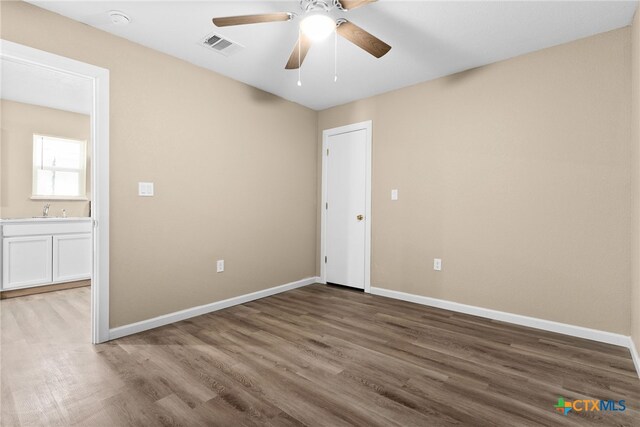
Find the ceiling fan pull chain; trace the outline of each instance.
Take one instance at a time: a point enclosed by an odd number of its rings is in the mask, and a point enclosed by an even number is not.
[[[302,86],[301,77],[301,43],[302,39],[301,38],[301,30],[299,27],[298,47],[298,79],[297,84],[298,86]]]
[[[337,82],[338,77],[337,74],[337,25],[334,31],[334,83]]]

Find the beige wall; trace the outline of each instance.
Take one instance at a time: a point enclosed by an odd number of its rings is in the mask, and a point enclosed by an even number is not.
[[[634,210],[632,234],[633,238],[633,257],[632,261],[633,268],[632,283],[631,306],[631,335],[640,354],[640,9],[637,9],[632,26],[632,112],[631,132],[633,151],[634,155],[632,156],[633,162],[632,166],[633,176],[633,190]]]
[[[1,130],[0,149],[2,153],[0,164],[1,183],[0,188],[0,218],[21,218],[42,215],[43,204],[50,203],[50,216],[62,216],[62,209],[66,210],[68,216],[89,216],[89,201],[55,201],[31,200],[32,188],[33,134],[41,134],[87,141],[87,180],[86,185],[88,197],[90,192],[90,161],[91,149],[90,134],[91,128],[90,117],[86,115],[6,100],[1,100],[0,128]]]
[[[631,29],[622,29],[320,112],[315,112],[195,66],[21,2],[3,2],[0,37],[110,69],[111,78],[111,327],[313,276],[317,270],[318,130],[369,119],[374,120],[372,282],[375,286],[625,334],[630,334],[632,250],[631,227]],[[155,198],[136,197],[136,182],[156,182]],[[215,274],[215,259],[225,258],[227,272]],[[443,257],[443,272],[431,270],[432,258]],[[388,194],[393,187],[400,190],[400,201],[392,203]]]
[[[110,322],[113,327],[295,281],[315,274],[316,142],[317,113],[209,71],[22,2],[2,2],[1,37],[16,42],[110,69],[110,101],[111,269]],[[138,181],[155,181],[155,198],[136,197]],[[226,272],[215,273],[215,259],[225,259]]]
[[[629,335],[631,191],[630,184],[630,30],[625,28],[320,112],[318,131],[368,119],[373,119],[372,286],[374,286]],[[432,259],[443,258],[443,272],[432,270]],[[389,190],[399,188],[399,201],[391,202]]]

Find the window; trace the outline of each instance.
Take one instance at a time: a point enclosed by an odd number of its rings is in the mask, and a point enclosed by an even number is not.
[[[43,199],[83,199],[87,196],[85,192],[86,182],[86,141],[59,138],[33,134],[33,181],[32,198]]]

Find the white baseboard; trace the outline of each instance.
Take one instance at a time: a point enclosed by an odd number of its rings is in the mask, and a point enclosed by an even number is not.
[[[630,348],[630,337],[624,335],[567,324],[541,319],[505,312],[438,299],[375,287],[371,287],[371,294],[417,303],[424,305],[482,317],[514,324],[572,336]]]
[[[640,354],[639,354],[636,346],[632,338],[630,336],[629,338],[629,347],[634,364],[639,377],[640,377]]]
[[[126,325],[110,329],[109,334],[109,339],[112,340],[169,324],[219,310],[248,302],[280,293],[290,290],[305,286],[318,282],[319,277],[311,277],[278,286],[212,303],[194,307],[149,319]]]

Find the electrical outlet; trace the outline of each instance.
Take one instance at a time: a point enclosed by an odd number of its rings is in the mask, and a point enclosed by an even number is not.
[[[219,273],[224,272],[224,260],[218,260],[217,263],[217,272]]]
[[[392,189],[391,192],[391,200],[393,201],[397,201],[398,199],[398,190],[396,189]]]
[[[442,269],[442,260],[435,257],[433,266],[434,270],[439,271],[443,270]]]

